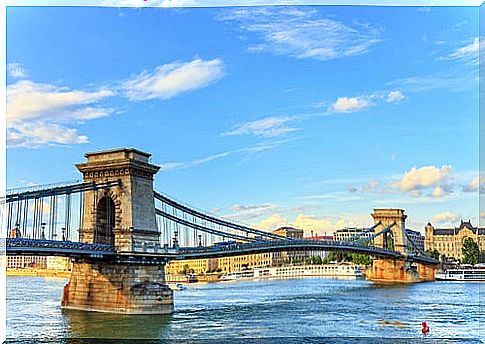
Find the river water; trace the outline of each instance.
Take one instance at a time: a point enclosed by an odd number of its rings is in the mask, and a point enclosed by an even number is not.
[[[62,279],[31,277],[7,277],[7,334],[8,342],[19,343],[36,337],[50,343],[54,338],[131,338],[174,339],[202,341],[206,340],[251,342],[256,338],[265,338],[273,342],[292,341],[296,343],[309,342],[343,343],[362,342],[366,338],[374,338],[365,342],[377,342],[375,338],[384,338],[386,343],[398,343],[397,338],[407,338],[403,343],[417,342],[452,343],[442,338],[485,338],[485,304],[484,299],[485,283],[433,282],[403,285],[378,286],[364,280],[341,280],[318,278],[279,280],[223,282],[206,284],[190,284],[186,290],[174,292],[175,312],[169,316],[131,316],[79,311],[61,311],[60,306],[61,292],[66,280]],[[427,321],[431,330],[427,338],[423,338],[420,331],[422,321]],[[461,342],[477,343],[476,339]]]

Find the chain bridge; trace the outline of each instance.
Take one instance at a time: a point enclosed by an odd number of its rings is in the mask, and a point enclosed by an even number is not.
[[[439,262],[427,256],[406,236],[404,211],[400,209],[374,209],[373,216],[375,225],[344,241],[292,239],[263,231],[198,210],[153,189],[153,178],[160,168],[150,163],[150,155],[135,149],[124,148],[85,154],[87,161],[76,165],[83,177],[82,182],[40,186],[9,190],[3,200],[3,208],[6,214],[7,239],[2,242],[8,255],[39,255],[72,257],[73,268],[69,282],[63,289],[62,308],[135,314],[160,314],[173,312],[173,293],[165,284],[164,265],[171,260],[195,259],[232,256],[278,251],[333,250],[364,254],[374,257],[369,279],[378,282],[412,282],[432,280]]]

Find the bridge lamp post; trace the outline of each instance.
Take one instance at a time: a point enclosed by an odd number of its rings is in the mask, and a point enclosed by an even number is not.
[[[44,240],[45,240],[45,228],[46,224],[47,223],[43,222],[41,224],[41,230],[42,228],[41,235],[41,239]]]
[[[17,223],[15,225],[15,238],[21,238],[20,231],[19,229],[20,225],[21,224]]]
[[[66,241],[66,235],[65,237],[66,232],[66,228],[64,227],[61,228],[62,234],[62,241]]]
[[[178,248],[179,244],[178,239],[178,232],[176,229],[174,232],[173,244],[173,248],[175,249]]]

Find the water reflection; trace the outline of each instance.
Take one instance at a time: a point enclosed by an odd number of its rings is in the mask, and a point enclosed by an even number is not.
[[[90,338],[131,339],[153,339],[166,337],[171,319],[171,315],[134,315],[114,314],[98,312],[90,312],[75,310],[67,310],[63,309],[62,313],[67,323],[69,336],[81,338]]]

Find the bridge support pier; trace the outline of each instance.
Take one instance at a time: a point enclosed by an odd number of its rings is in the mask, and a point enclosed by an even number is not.
[[[169,314],[173,312],[173,293],[165,283],[164,265],[147,265],[94,261],[86,261],[78,260],[73,263],[73,269],[68,284],[64,287],[62,299],[61,308],[127,314]]]
[[[368,280],[379,283],[412,283],[426,281],[434,281],[436,269],[436,267],[426,265],[419,263],[412,263],[411,261],[398,259],[375,259],[373,263],[370,273],[368,273],[367,278]]]

